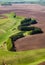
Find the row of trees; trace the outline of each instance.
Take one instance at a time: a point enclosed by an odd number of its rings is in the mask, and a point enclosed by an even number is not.
[[[34,18],[33,20],[30,18],[25,18],[25,19],[21,21],[21,25],[26,26],[33,24],[36,24],[37,22]]]
[[[38,27],[31,26],[32,24],[36,24],[37,22],[35,19],[32,20],[31,18],[25,18],[24,20],[21,21],[21,24],[18,26],[18,28],[20,31],[25,31],[26,32],[26,31],[32,31],[32,32],[30,32],[31,35],[36,34],[44,32],[39,28]],[[29,25],[30,25],[30,26]]]
[[[15,50],[16,51],[16,48],[14,49],[14,43],[17,39],[24,37],[24,33],[28,31],[29,32],[28,35],[38,34],[44,32],[40,28],[37,27],[31,26],[32,24],[36,24],[37,22],[35,19],[32,20],[31,18],[26,18],[24,20],[21,21],[21,24],[18,26],[18,30],[22,31],[14,35],[13,35],[9,38],[9,40],[7,41],[7,47],[10,52],[10,50]],[[16,17],[16,15],[12,13],[14,19]],[[29,26],[30,25],[30,26]],[[14,30],[14,29],[13,29]]]
[[[34,27],[23,26],[19,25],[21,26],[18,26],[18,29],[22,31],[27,31],[34,30],[36,28]]]
[[[13,42],[20,38],[24,37],[23,33],[25,32],[20,32],[16,34],[11,36],[11,38]]]

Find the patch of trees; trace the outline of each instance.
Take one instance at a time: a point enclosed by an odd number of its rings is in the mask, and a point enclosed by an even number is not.
[[[34,30],[36,28],[34,27],[23,26],[19,25],[21,26],[18,26],[18,29],[21,31],[27,31]]]
[[[15,35],[11,36],[11,38],[13,42],[20,38],[24,37],[23,33],[25,32],[20,32]]]
[[[33,31],[32,29],[30,33],[29,31],[29,35],[40,34],[38,33],[43,33],[43,31],[39,28],[35,27],[35,29]]]
[[[12,35],[11,38],[10,36],[7,42],[7,49],[10,51],[16,51],[16,46],[15,48],[14,42],[18,39],[24,37],[23,32],[20,32],[15,35]]]
[[[25,19],[21,21],[21,25],[23,26],[27,26],[32,24],[36,24],[37,22],[34,18],[33,20],[30,18],[25,18]]]

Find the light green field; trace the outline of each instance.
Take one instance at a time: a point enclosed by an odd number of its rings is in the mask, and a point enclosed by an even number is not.
[[[42,62],[45,61],[45,49],[32,50],[19,52],[14,52],[8,51],[6,45],[2,48],[0,48],[0,65],[3,65],[3,61],[4,63],[5,61],[6,65],[37,65]],[[17,28],[20,24],[21,20],[23,20],[25,18],[23,17],[16,16],[16,18],[14,18],[13,19],[12,14],[4,14],[9,18],[4,19],[0,19],[0,46],[6,41],[7,41],[10,36],[19,32],[20,32]],[[25,37],[28,33],[28,30],[25,34],[24,32]],[[30,32],[31,32],[31,31],[30,30]],[[5,49],[5,50],[4,51],[4,49]]]
[[[33,50],[20,52],[15,52],[3,51],[0,50],[0,65],[4,65],[2,63],[4,62],[8,65],[38,65],[40,63],[45,61],[45,49],[40,49],[38,50]]]

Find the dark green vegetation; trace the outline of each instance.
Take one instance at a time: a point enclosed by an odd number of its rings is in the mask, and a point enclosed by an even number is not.
[[[42,33],[44,32],[40,29],[40,28],[32,26],[29,27],[25,26],[19,26],[18,29],[22,31],[27,31],[31,33],[29,35],[37,34]],[[31,31],[32,32],[30,32],[30,31]]]
[[[23,32],[21,32],[17,33],[17,34],[10,37],[13,41],[15,41],[20,38],[24,37]]]
[[[32,32],[28,33],[32,35],[35,34],[43,33],[43,31],[39,28],[35,27],[34,31],[33,29]]]
[[[21,21],[21,26],[27,26],[32,24],[36,24],[38,22],[34,19],[29,18],[25,18],[25,19]]]
[[[18,29],[22,31],[31,31],[31,30],[35,32],[35,34],[42,33],[42,30],[40,28],[32,26],[29,27],[25,26],[19,26]]]

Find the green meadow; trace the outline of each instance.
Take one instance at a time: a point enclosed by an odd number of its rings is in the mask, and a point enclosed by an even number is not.
[[[45,49],[39,49],[37,50],[33,50],[20,52],[16,52],[4,51],[0,50],[0,65],[3,65],[3,63],[6,63],[6,65],[38,65],[40,63],[45,61]]]
[[[23,23],[23,25],[21,25],[21,21],[25,19],[25,17],[16,16],[16,14],[13,13],[10,13],[10,14],[3,14],[4,16],[7,16],[7,18],[4,18],[3,19],[0,17],[0,65],[4,65],[5,63],[6,65],[38,65],[40,63],[44,61],[45,61],[45,49],[38,49],[38,50],[19,51],[19,52],[8,51],[8,49],[7,49],[7,43],[12,43],[8,40],[10,36],[11,37],[11,36],[16,35],[18,38],[17,33],[20,33],[20,32],[23,33],[24,36],[31,35],[37,33],[37,31],[40,33],[41,29],[38,28],[34,28],[34,27],[29,28],[30,26],[28,28],[25,26],[23,26],[28,24],[29,25],[29,24],[32,24],[32,22],[31,23],[27,23],[27,24]],[[21,29],[20,28],[18,29],[18,27],[20,27],[21,26]],[[8,47],[10,47],[10,44],[8,44],[9,46]],[[24,31],[24,27],[26,30]],[[29,29],[28,31],[27,29]],[[34,29],[34,31],[32,31]],[[34,33],[34,32],[36,32]],[[33,19],[34,20],[34,19]],[[33,22],[34,23],[34,22]],[[31,30],[30,29],[31,29]],[[29,30],[30,30],[30,31]],[[19,35],[20,35],[20,34]],[[22,34],[21,34],[22,35]],[[17,39],[17,38],[16,38]]]

